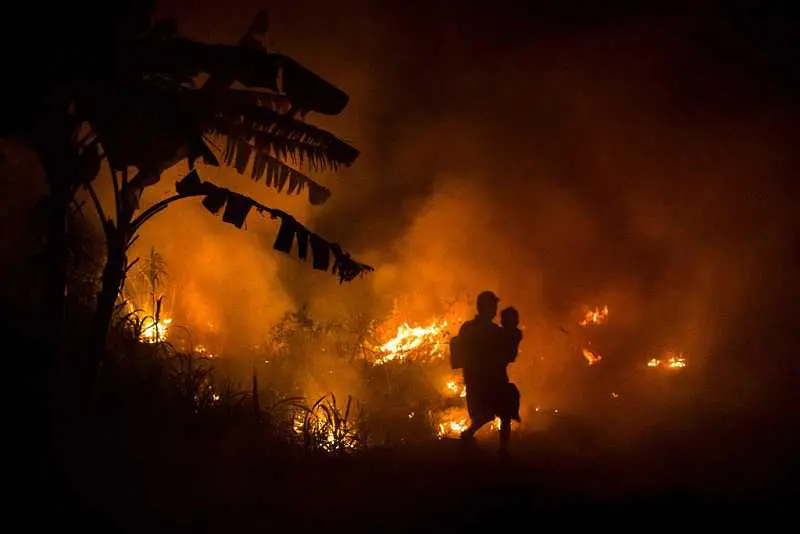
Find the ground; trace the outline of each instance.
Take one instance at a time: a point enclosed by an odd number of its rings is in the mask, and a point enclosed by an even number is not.
[[[782,443],[757,438],[744,420],[726,426],[754,439],[731,439],[722,423],[702,437],[661,433],[627,444],[608,436],[591,438],[567,425],[551,425],[545,432],[516,432],[510,459],[497,455],[495,436],[484,434],[474,448],[456,440],[437,440],[425,443],[381,448],[339,458],[309,454],[290,448],[271,447],[241,431],[222,441],[194,437],[182,442],[138,444],[134,450],[122,443],[94,443],[94,450],[85,449],[80,472],[61,473],[62,488],[51,487],[55,510],[36,519],[63,527],[75,523],[83,529],[111,532],[228,532],[240,529],[261,530],[278,528],[296,531],[399,532],[462,529],[471,525],[497,527],[509,521],[539,529],[544,521],[618,526],[656,520],[658,525],[701,520],[728,523],[746,515],[774,518],[787,510],[797,477],[790,458],[795,449],[786,438]]]

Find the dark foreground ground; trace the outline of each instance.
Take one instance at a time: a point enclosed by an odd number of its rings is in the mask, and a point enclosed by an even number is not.
[[[788,426],[782,434],[766,419],[737,420],[716,417],[700,434],[697,419],[679,429],[677,420],[670,427],[627,442],[583,430],[568,421],[556,421],[536,434],[517,433],[511,458],[501,459],[496,453],[494,435],[486,435],[475,449],[453,439],[367,451],[341,459],[314,455],[265,443],[244,429],[229,433],[225,440],[158,438],[149,443],[138,439],[128,442],[81,444],[79,457],[62,462],[57,474],[34,486],[16,511],[21,512],[28,527],[80,528],[84,532],[178,532],[291,531],[372,532],[457,531],[469,527],[498,528],[513,524],[525,530],[579,524],[585,527],[656,526],[735,525],[746,518],[768,521],[791,518],[797,479],[793,459],[796,449]]]
[[[496,435],[484,434],[474,450],[455,440],[438,440],[388,448],[375,448],[343,457],[313,454],[265,435],[264,427],[246,419],[193,427],[165,416],[161,403],[149,410],[136,404],[135,417],[112,417],[102,425],[71,422],[45,431],[40,422],[42,396],[32,385],[25,394],[6,394],[9,418],[4,421],[7,524],[11,531],[59,531],[144,533],[167,532],[422,532],[497,529],[512,525],[525,531],[575,526],[582,528],[641,528],[711,526],[740,528],[747,519],[763,526],[794,519],[798,477],[798,441],[796,404],[775,401],[745,412],[705,408],[694,400],[653,417],[633,430],[615,414],[601,424],[597,419],[547,415],[543,421],[530,421],[514,435],[510,459],[496,455]]]

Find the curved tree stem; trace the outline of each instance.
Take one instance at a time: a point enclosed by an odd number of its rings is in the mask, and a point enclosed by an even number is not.
[[[102,205],[96,192],[91,183],[88,182],[83,185],[88,192],[103,227],[108,223]]]
[[[177,194],[160,201],[148,208],[132,221],[130,225],[131,234],[135,234],[142,225],[155,215],[165,209],[171,204],[179,200],[199,196],[203,196],[203,194],[197,193],[193,194]]]

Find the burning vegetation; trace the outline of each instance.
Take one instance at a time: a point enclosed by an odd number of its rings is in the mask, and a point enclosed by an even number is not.
[[[428,359],[435,359],[443,356],[444,348],[449,337],[447,321],[434,322],[426,326],[411,326],[406,322],[397,327],[396,335],[379,346],[373,348],[379,356],[373,361],[373,365],[381,365],[389,362],[402,361],[409,357]]]
[[[686,367],[686,358],[680,353],[667,352],[660,358],[654,358],[648,361],[647,366],[651,368],[680,369]]]
[[[309,448],[327,452],[339,452],[358,449],[369,441],[376,443],[399,440],[455,437],[467,427],[466,390],[459,372],[450,370],[447,356],[450,337],[463,320],[466,302],[461,302],[443,315],[422,325],[400,320],[402,313],[397,305],[385,321],[368,321],[360,330],[352,320],[349,324],[324,324],[311,319],[305,310],[288,314],[271,329],[267,343],[254,347],[252,357],[262,362],[253,369],[259,384],[250,394],[264,400],[270,413],[281,413],[288,432]],[[184,351],[197,361],[226,360],[225,353],[218,356],[201,345],[187,346],[181,333],[187,330],[173,324],[173,317],[167,317],[164,296],[154,290],[153,277],[141,276],[152,283],[129,287],[125,295],[132,300],[124,303],[128,314],[124,317],[137,340],[144,345],[165,346]],[[336,361],[345,363],[347,373],[356,370],[364,403],[348,395],[345,405],[338,405],[334,393],[324,393],[314,402],[306,404],[309,382],[320,382],[318,359],[330,356]],[[330,390],[335,389],[339,382],[331,369],[322,382]],[[159,256],[153,251],[150,259],[139,266],[141,271],[152,274],[151,262]],[[150,303],[154,308],[135,308],[131,301]],[[136,287],[144,290],[144,295],[136,293]],[[490,428],[500,428],[497,420]],[[161,280],[167,278],[165,268]]]
[[[398,365],[408,362],[421,367],[421,372],[432,377],[442,377],[437,380],[443,385],[438,389],[444,400],[445,407],[439,410],[428,411],[427,417],[433,425],[438,438],[456,437],[468,427],[469,423],[465,401],[467,393],[459,372],[450,371],[446,364],[447,349],[452,333],[449,328],[450,323],[457,328],[463,320],[462,316],[436,320],[425,326],[414,326],[404,323],[397,327],[395,336],[374,348],[375,356],[370,365],[381,366],[388,363]],[[412,410],[408,416],[410,420],[419,416]],[[499,429],[499,419],[492,424],[492,428]],[[378,330],[387,330],[386,326]]]
[[[647,366],[651,368],[680,369],[686,367],[686,358],[684,354],[680,352],[667,351],[659,358],[652,358],[647,362]],[[586,312],[583,317],[578,323],[579,327],[590,328],[607,324],[609,313],[609,309],[606,304],[601,308],[597,307]],[[586,347],[581,347],[581,353],[589,366],[597,364],[603,360],[603,356],[596,351]],[[591,340],[587,340],[587,345],[591,345]]]
[[[586,312],[585,316],[579,323],[580,326],[598,325],[603,324],[606,322],[609,312],[608,306],[606,304],[602,309],[596,308],[593,310]]]
[[[466,390],[460,372],[451,370],[448,359],[450,338],[470,314],[471,301],[464,297],[442,313],[424,322],[411,322],[398,301],[384,319],[379,321],[366,316],[352,317],[337,323],[315,320],[305,308],[287,314],[270,329],[264,343],[253,347],[249,359],[254,361],[251,397],[277,420],[285,421],[286,432],[307,448],[330,453],[356,450],[368,444],[434,438],[455,438],[467,427]],[[176,347],[198,361],[234,362],[243,356],[212,351],[200,344],[186,345],[188,329],[176,325],[168,310],[181,295],[170,287],[165,261],[152,249],[150,254],[131,274],[132,283],[126,286],[124,305],[138,341],[146,345],[167,345]],[[603,356],[593,343],[598,333],[610,327],[608,305],[585,309],[577,321],[581,338],[578,354],[592,369],[616,356]],[[660,357],[647,360],[647,367],[675,371],[686,367],[688,357],[678,352],[666,352]],[[211,403],[220,402],[222,394],[208,384]],[[530,405],[532,415],[557,414],[558,410],[541,410]],[[344,388],[346,403],[339,404],[333,391]],[[615,401],[621,397],[620,392],[606,392],[606,398]],[[529,398],[537,397],[536,391],[524,391]],[[487,427],[499,430],[499,419]]]
[[[729,89],[727,70],[756,81],[734,61],[716,73],[696,59],[731,47],[693,50],[710,36],[693,23],[680,21],[692,34],[666,38],[666,51],[651,41],[667,36],[670,22],[628,19],[584,31],[593,15],[582,14],[577,27],[531,32],[521,13],[502,22],[457,20],[466,10],[429,9],[424,19],[392,12],[349,13],[329,3],[314,18],[289,5],[277,15],[314,26],[286,30],[287,46],[355,93],[351,96],[274,49],[263,16],[242,36],[229,34],[239,20],[176,23],[144,12],[130,17],[113,10],[122,27],[103,21],[61,26],[39,55],[13,74],[31,98],[7,100],[31,116],[17,137],[29,153],[2,159],[21,166],[19,189],[49,194],[35,209],[36,223],[6,224],[12,234],[27,230],[43,269],[30,269],[27,261],[3,270],[16,296],[34,312],[7,305],[8,318],[21,324],[23,381],[39,424],[30,442],[47,456],[17,493],[52,487],[38,514],[86,523],[88,515],[136,531],[166,519],[165,530],[257,528],[289,517],[297,530],[355,525],[378,530],[400,508],[411,518],[442,514],[434,523],[453,527],[452,505],[481,484],[488,502],[500,503],[499,485],[519,490],[531,472],[537,489],[524,500],[544,510],[581,507],[562,490],[576,485],[576,494],[633,495],[625,476],[674,495],[681,470],[691,488],[719,462],[716,445],[734,441],[736,421],[719,409],[729,397],[731,410],[754,407],[755,393],[773,386],[748,367],[785,348],[755,342],[759,325],[784,278],[767,276],[791,243],[784,211],[770,208],[772,177],[790,178],[784,113],[715,97],[712,83],[692,78],[702,71]],[[481,455],[459,455],[449,443],[470,425],[462,374],[449,366],[449,340],[474,312],[474,300],[462,292],[491,289],[519,310],[526,327],[519,357],[509,371],[522,396],[521,423],[514,422],[523,479],[469,464]],[[65,279],[64,234],[76,231],[65,211],[85,216],[103,242],[80,286]],[[725,484],[747,453],[761,451],[766,440],[756,431],[714,478]],[[422,445],[361,455],[357,462],[328,457],[411,443]],[[521,28],[542,38],[529,42],[508,32]],[[425,504],[435,495],[453,495],[450,504]],[[390,490],[371,490],[377,472]],[[488,444],[499,420],[482,430]],[[11,242],[7,259],[24,256]]]

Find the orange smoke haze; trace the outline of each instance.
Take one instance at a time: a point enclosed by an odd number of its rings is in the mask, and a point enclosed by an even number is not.
[[[352,168],[320,178],[335,191],[329,204],[311,210],[302,199],[279,196],[229,170],[202,169],[203,177],[248,193],[268,204],[285,208],[378,269],[366,279],[340,287],[336,280],[271,251],[274,223],[251,218],[246,233],[221,223],[192,202],[168,210],[143,231],[140,251],[152,244],[165,255],[172,276],[181,282],[181,305],[192,330],[211,322],[224,332],[226,349],[261,342],[269,325],[283,313],[306,302],[313,317],[325,319],[366,310],[380,318],[397,298],[404,298],[409,321],[427,322],[455,299],[489,287],[520,310],[526,333],[521,360],[512,368],[512,377],[535,396],[570,396],[569,385],[551,381],[547,392],[542,377],[580,355],[574,338],[558,329],[576,330],[582,305],[608,305],[631,353],[640,353],[645,364],[651,351],[664,347],[689,353],[695,373],[726,356],[721,353],[774,262],[785,235],[775,209],[782,201],[769,189],[770,181],[787,173],[788,149],[769,106],[733,106],[715,93],[739,81],[733,72],[704,64],[681,25],[661,26],[639,19],[569,34],[550,33],[527,41],[505,40],[495,52],[477,45],[466,30],[446,27],[435,12],[418,39],[409,36],[414,24],[374,11],[353,12],[314,5],[320,15],[307,19],[303,2],[272,9],[272,40],[277,51],[288,53],[349,92],[352,102],[341,117],[310,119],[355,143],[364,153]],[[209,8],[178,18],[181,31],[192,37],[232,43],[254,12],[246,8],[220,25]],[[151,200],[172,188],[173,175],[149,192]],[[711,87],[700,83],[700,73],[718,79]],[[433,37],[437,21],[442,37],[438,45]]]
[[[363,153],[351,169],[315,177],[332,188],[334,197],[322,208],[309,208],[304,198],[279,195],[229,169],[200,168],[202,177],[288,211],[377,269],[374,274],[348,285],[270,250],[277,224],[251,215],[245,232],[224,224],[191,200],[166,210],[143,229],[133,255],[145,255],[151,246],[164,255],[178,298],[168,304],[196,336],[213,329],[223,350],[232,355],[264,341],[271,324],[287,311],[306,303],[313,318],[330,319],[366,310],[380,320],[400,297],[410,322],[428,322],[452,302],[490,288],[520,311],[525,331],[521,357],[510,371],[530,411],[537,402],[569,402],[582,394],[559,374],[570,365],[587,365],[580,354],[579,322],[586,306],[608,306],[618,340],[609,345],[643,366],[661,349],[687,353],[691,370],[710,384],[723,364],[727,399],[757,393],[747,358],[734,362],[729,352],[754,300],[764,290],[791,235],[785,217],[789,202],[773,187],[791,172],[786,122],[767,101],[737,99],[732,90],[743,82],[733,67],[714,66],[694,46],[689,27],[677,20],[660,23],[642,17],[579,30],[567,27],[527,38],[506,36],[497,24],[466,23],[455,13],[432,9],[422,21],[349,2],[320,5],[300,1],[271,9],[274,49],[292,56],[349,93],[352,101],[341,117],[308,119],[354,143]],[[163,14],[177,14],[179,31],[192,38],[234,43],[258,7],[234,0],[219,8],[198,5],[187,11],[174,2],[163,2]],[[182,169],[174,169],[144,195],[145,205],[169,194]],[[606,353],[592,370],[601,368],[614,358]]]

